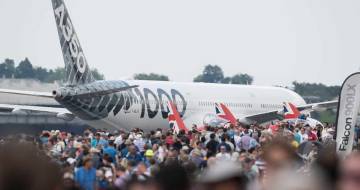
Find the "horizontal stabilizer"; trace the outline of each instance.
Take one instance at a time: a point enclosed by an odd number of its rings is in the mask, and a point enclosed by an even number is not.
[[[93,92],[83,93],[77,94],[72,97],[79,98],[89,98],[93,97],[102,96],[114,93],[128,90],[134,88],[138,87],[138,85],[134,85],[132,86],[128,86],[117,88],[115,88],[107,90]]]
[[[43,92],[27,91],[18,90],[6,89],[0,89],[0,93],[14,94],[19,95],[24,95],[40,97],[51,98],[55,97],[51,94],[53,93],[47,92]]]
[[[2,110],[6,110],[14,112],[19,111],[30,111],[41,112],[45,112],[57,114],[72,114],[71,112],[64,108],[48,107],[40,106],[22,105],[4,104],[0,104],[0,109]]]

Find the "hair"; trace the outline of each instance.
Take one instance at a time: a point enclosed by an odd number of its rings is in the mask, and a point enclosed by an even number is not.
[[[55,163],[50,160],[50,158],[45,155],[44,152],[38,150],[35,145],[27,144],[19,144],[17,143],[13,144],[8,143],[0,145],[0,189],[35,190],[57,189],[61,189],[62,183],[62,178],[59,166]]]
[[[294,160],[296,159],[296,153],[294,147],[289,143],[287,141],[280,137],[279,137],[275,139],[272,140],[267,146],[266,144],[264,148],[264,152],[263,156],[265,160],[268,160],[269,156],[273,151],[275,149],[282,150],[287,153],[288,153],[289,159]]]
[[[86,157],[84,158],[82,164],[83,162],[83,166],[85,166],[86,163],[92,161],[92,158],[90,157]]]
[[[186,169],[175,161],[171,161],[165,165],[161,167],[159,171],[155,176],[155,181],[161,188],[162,189],[167,189],[180,190],[189,189],[190,185],[190,181]]]

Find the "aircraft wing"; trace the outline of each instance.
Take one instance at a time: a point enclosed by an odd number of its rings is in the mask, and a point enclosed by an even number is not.
[[[263,123],[274,120],[283,120],[284,118],[285,117],[281,114],[279,114],[279,110],[275,110],[277,111],[272,111],[260,113],[246,116],[242,119],[239,120],[241,121],[245,121],[247,123],[255,123],[253,122],[259,123]]]
[[[301,106],[297,106],[297,107],[299,111],[308,110],[315,110],[313,111],[319,110],[323,110],[337,108],[338,102],[338,100],[332,100],[334,101],[329,101],[316,103],[308,104]]]
[[[3,111],[15,112],[18,111],[30,111],[41,112],[52,113],[57,115],[60,117],[65,117],[74,118],[75,116],[68,110],[64,108],[51,107],[39,106],[22,105],[4,104],[0,104],[0,110]]]
[[[242,118],[243,121],[247,123],[254,123],[254,122],[258,123],[262,123],[278,119],[279,120],[280,120],[284,119],[284,115],[282,110],[274,110],[272,111],[254,114],[252,115],[248,115]],[[308,110],[313,111],[321,111],[323,110],[337,108],[338,101],[334,99],[334,101],[321,102],[317,103],[307,104],[299,106],[296,108],[300,111],[304,111]]]

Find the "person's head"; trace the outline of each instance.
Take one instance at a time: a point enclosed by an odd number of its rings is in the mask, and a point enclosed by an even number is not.
[[[155,174],[154,179],[160,189],[185,190],[190,188],[190,180],[188,175],[187,172],[183,166],[182,166],[177,162],[172,161],[167,164],[161,166],[160,171]]]
[[[305,134],[305,128],[303,126],[300,130],[301,134]]]
[[[248,154],[244,151],[245,152],[240,152],[239,156],[239,160],[240,162],[244,161],[247,157]]]
[[[129,153],[133,155],[137,153],[137,151],[135,145],[129,145],[128,149]]]
[[[291,164],[295,161],[296,157],[296,153],[293,147],[288,142],[284,140],[279,138],[274,140],[268,145],[264,148],[264,153],[263,155],[264,159],[267,163],[268,172],[269,171],[274,171],[282,169],[291,166]]]
[[[0,189],[34,190],[51,189],[62,189],[61,185],[62,181],[62,175],[60,171],[59,165],[51,161],[48,156],[46,156],[44,152],[39,150],[37,147],[30,144],[15,144],[6,143],[4,144],[0,144]]]
[[[127,147],[128,147],[133,144],[131,140],[130,139],[126,139],[124,143]]]
[[[339,185],[341,190],[358,190],[360,186],[360,153],[358,152],[354,152],[344,160],[342,161],[340,169],[340,181]]]
[[[212,133],[210,135],[210,139],[214,140],[216,136],[214,135],[216,134]]]
[[[197,130],[197,125],[196,124],[192,124],[192,129]]]
[[[88,169],[92,168],[93,162],[92,164],[92,159],[90,157],[86,157],[85,159],[84,157],[83,163],[83,167],[87,169]]]
[[[120,165],[119,164],[116,168],[116,176],[119,177],[120,177],[124,175],[126,171],[126,168]]]
[[[226,153],[226,146],[220,146],[220,152],[222,153]]]
[[[230,190],[242,190],[246,189],[248,182],[248,178],[243,171],[239,163],[230,161],[219,161],[215,162],[211,167],[209,167],[205,170],[203,172],[199,179],[200,184],[203,186],[203,189],[216,190],[221,190],[225,189]]]
[[[101,133],[96,133],[95,135],[95,139],[98,140],[100,140],[101,135],[99,134]]]
[[[149,149],[145,151],[144,155],[149,161],[152,157],[153,159],[154,153],[152,149],[151,149]]]
[[[242,162],[242,166],[245,171],[250,171],[254,163],[252,159],[250,157],[246,157]]]

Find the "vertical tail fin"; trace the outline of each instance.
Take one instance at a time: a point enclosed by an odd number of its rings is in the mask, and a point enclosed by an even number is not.
[[[283,108],[284,118],[287,119],[297,119],[300,115],[301,114],[299,110],[298,110],[296,106],[291,103],[285,103],[284,101]]]
[[[227,108],[224,104],[220,103],[215,103],[215,107],[216,115],[221,118],[229,121],[231,124],[235,125],[236,123],[236,119],[235,117],[229,109],[230,108]]]
[[[92,74],[88,65],[74,28],[70,19],[68,11],[63,1],[64,0],[52,0],[52,3],[57,27],[62,51],[65,64],[65,81],[67,85],[76,86],[74,85],[90,83],[94,81]]]
[[[168,103],[168,108],[169,110],[168,115],[168,119],[170,127],[171,128],[173,129],[174,133],[178,134],[180,130],[185,130],[183,131],[188,132],[188,130],[185,125],[183,121],[180,116],[179,112],[177,110],[175,105],[170,101]]]

